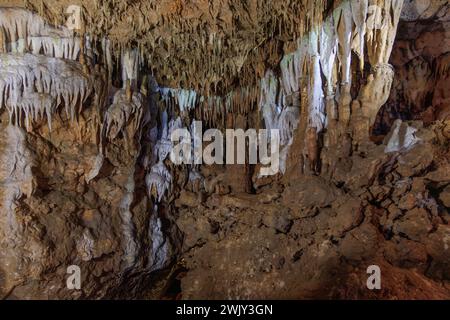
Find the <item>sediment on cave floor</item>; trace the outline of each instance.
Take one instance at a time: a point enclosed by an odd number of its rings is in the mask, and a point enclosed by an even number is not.
[[[450,149],[450,93],[448,84],[450,67],[450,5],[444,0],[341,0],[263,1],[219,0],[135,1],[115,0],[45,1],[0,0],[0,297],[4,299],[345,299],[450,299]],[[198,161],[195,145],[204,151],[214,145],[216,156],[227,129],[277,130],[279,134],[279,163],[273,171],[265,158],[251,164],[249,153],[241,164],[219,164],[175,164],[170,155],[176,146],[170,136],[184,127],[189,134],[188,154]],[[382,270],[382,288],[375,290],[367,289],[367,267],[376,265]],[[67,286],[68,266],[79,267],[82,286],[74,291]],[[218,129],[220,134],[201,142],[209,129]],[[269,136],[263,147],[268,150],[273,143]]]

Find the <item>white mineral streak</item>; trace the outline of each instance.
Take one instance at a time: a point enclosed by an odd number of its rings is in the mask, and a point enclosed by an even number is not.
[[[161,218],[158,217],[158,207],[156,204],[154,207],[153,213],[150,218],[149,225],[149,236],[151,240],[151,250],[149,256],[149,265],[148,267],[150,272],[163,269],[166,265],[169,255],[169,243],[164,234],[162,228],[162,223]]]
[[[322,81],[320,65],[319,46],[319,33],[317,28],[310,33],[310,50],[309,54],[311,58],[311,74],[310,89],[308,90],[310,95],[309,99],[309,126],[317,129],[317,132],[321,132],[324,127],[325,121],[325,113],[324,96],[322,86]]]
[[[334,27],[333,15],[330,15],[324,22],[321,29],[319,49],[320,53],[320,65],[326,81],[326,123],[326,127],[331,119],[337,119],[338,115],[335,100],[335,89],[337,84],[336,63],[337,48],[338,44],[337,37]]]
[[[325,77],[327,86],[327,96],[330,97],[334,95],[334,90],[336,83],[334,82],[333,71],[336,60],[337,48],[338,43],[336,34],[334,29],[334,25],[333,16],[329,16],[324,22],[322,26],[320,41],[320,62],[322,69],[322,71]]]
[[[124,89],[128,79],[131,82],[132,86],[135,86],[138,79],[139,67],[139,56],[137,48],[132,49],[128,49],[123,53],[121,61],[122,65],[122,77]]]
[[[166,111],[164,111],[161,116],[161,130],[160,128],[161,135],[159,139],[156,143],[154,149],[155,154],[154,158],[158,162],[152,166],[145,179],[148,192],[150,197],[153,195],[157,202],[161,202],[166,192],[170,189],[172,182],[172,176],[164,163],[172,150],[173,144],[170,138],[173,132],[177,129],[182,128],[182,122],[180,117],[173,119],[169,122],[168,119],[168,115]]]
[[[404,123],[399,119],[394,122],[390,135],[387,139],[388,140],[387,145],[385,149],[385,153],[395,152],[400,151],[407,150],[419,142],[421,140],[416,135],[417,129],[413,127],[408,125],[407,123]]]
[[[113,61],[111,47],[111,42],[108,38],[103,38],[102,41],[102,49],[103,53],[104,65],[107,66],[108,75],[108,79],[112,79],[113,69]]]
[[[261,81],[261,94],[259,107],[265,121],[265,128],[268,130],[277,129],[277,114],[279,110],[277,104],[278,84],[278,80],[275,75],[271,70],[268,70],[265,75],[265,76]]]
[[[274,73],[270,69],[261,81],[261,94],[260,98],[259,109],[262,113],[265,123],[265,128],[269,130],[274,129],[280,130],[280,144],[282,148],[280,152],[280,171],[284,174],[286,167],[286,161],[289,148],[293,141],[293,134],[299,123],[299,108],[285,105],[284,95],[282,87],[282,80],[278,80]],[[279,97],[277,100],[277,94]]]
[[[42,56],[37,56],[29,54],[0,54],[0,108],[6,106],[10,114],[11,121],[17,125],[21,125],[22,114],[29,120],[33,120],[45,110],[47,117],[63,104],[67,115],[73,120],[92,91],[92,83],[89,77],[83,73],[81,65],[77,62]]]
[[[299,87],[298,80],[295,67],[295,57],[296,59],[295,53],[291,53],[284,56],[282,60],[280,65],[282,74],[282,78],[284,91],[286,95],[290,95],[294,92],[297,92]]]
[[[154,196],[159,203],[162,199],[166,192],[170,189],[172,181],[172,177],[169,171],[162,161],[160,161],[153,166],[150,171],[147,175],[145,180],[148,192],[149,192],[149,196]]]

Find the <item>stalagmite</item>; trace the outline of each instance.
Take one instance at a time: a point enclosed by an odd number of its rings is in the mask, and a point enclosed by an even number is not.
[[[394,77],[394,71],[391,65],[387,64],[381,64],[383,65],[378,65],[372,68],[371,74],[368,76],[367,83],[360,91],[359,100],[361,101],[363,112],[369,119],[372,126],[379,110],[388,100]]]

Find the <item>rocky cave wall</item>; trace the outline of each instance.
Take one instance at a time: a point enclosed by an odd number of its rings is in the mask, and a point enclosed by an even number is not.
[[[40,3],[10,1],[0,9],[0,76],[1,140],[0,293],[3,298],[333,298],[449,298],[450,184],[447,66],[449,6],[446,1],[367,0],[363,1],[295,1],[279,2],[249,1],[177,2],[79,1],[86,11],[83,30],[73,31],[63,27],[62,11],[68,3],[48,1]],[[177,127],[191,127],[194,120],[201,120],[206,128],[256,128],[281,129],[281,173],[262,178],[260,165],[174,165],[167,157],[173,146],[169,136]],[[368,265],[380,265],[383,276],[382,291],[368,291],[366,285]],[[67,266],[78,265],[82,271],[82,290],[66,289]],[[137,16],[136,22],[127,21],[126,16]]]
[[[431,7],[423,6],[418,9],[405,7],[391,58],[391,63],[396,71],[393,90],[387,103],[380,111],[377,128],[379,134],[386,134],[395,119],[410,120],[422,120],[427,124],[437,120],[449,120],[449,88],[446,84],[448,80],[448,69],[450,45],[449,37],[448,4],[436,2]]]

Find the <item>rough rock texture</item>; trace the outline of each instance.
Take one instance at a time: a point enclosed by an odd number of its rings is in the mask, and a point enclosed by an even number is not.
[[[197,299],[295,299],[328,298],[448,299],[450,295],[450,179],[449,56],[449,4],[445,1],[374,0],[356,1],[230,1],[224,0],[202,1],[78,1],[84,12],[80,30],[67,30],[63,13],[70,1],[8,1],[0,3],[0,297],[8,299],[144,298]],[[174,145],[169,136],[181,126],[197,131],[194,120],[201,120],[203,128],[278,129],[280,133],[280,172],[263,177],[261,164],[234,165],[175,165],[168,157]],[[381,268],[382,289],[373,291],[366,289],[367,267],[374,264]],[[79,265],[83,282],[79,291],[66,288],[67,266]]]
[[[82,113],[77,123],[70,123],[69,119],[61,118],[53,121],[52,132],[47,129],[45,120],[28,135],[22,128],[8,125],[4,114],[1,125],[1,193],[2,197],[0,225],[1,253],[0,291],[3,298],[96,298],[127,295],[138,297],[143,295],[138,291],[147,289],[142,277],[149,278],[149,273],[158,261],[157,269],[170,262],[169,250],[162,247],[148,250],[155,241],[166,241],[163,236],[157,234],[158,228],[152,227],[153,208],[142,186],[143,170],[136,160],[139,151],[132,145],[126,145],[126,140],[118,139],[114,145],[109,145],[105,151],[105,161],[97,177],[87,184],[86,178],[91,170],[99,151],[96,139],[98,134],[90,125],[95,115],[94,106]],[[65,285],[66,270],[69,265],[79,265],[82,271],[83,291],[68,291]],[[139,274],[139,281],[134,282],[135,273]]]
[[[450,6],[447,1],[424,1],[418,2],[410,1],[404,7],[397,37],[391,58],[391,62],[396,71],[396,75],[390,99],[380,112],[377,132],[386,134],[395,119],[412,120],[423,120],[426,124],[438,120],[450,120],[450,93],[448,84],[449,78],[450,44]]]
[[[262,188],[253,195],[234,193],[224,196],[212,195],[202,199],[192,199],[188,202],[180,201],[179,218],[175,221],[186,237],[183,243],[183,254],[188,272],[181,282],[183,298],[253,299],[268,298],[380,298],[399,299],[410,298],[421,299],[450,297],[448,247],[450,239],[449,212],[444,202],[448,194],[448,145],[441,145],[430,129],[423,129],[419,136],[425,136],[420,144],[407,151],[384,154],[384,145],[370,147],[361,154],[355,154],[348,159],[350,164],[342,175],[338,175],[330,181],[319,176],[299,177],[285,177],[268,188]],[[376,293],[365,289],[366,268],[373,264],[381,266],[383,276],[383,288]],[[377,169],[368,176],[367,171],[375,162]]]

